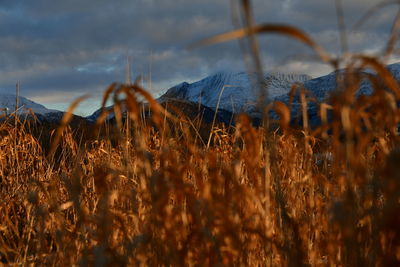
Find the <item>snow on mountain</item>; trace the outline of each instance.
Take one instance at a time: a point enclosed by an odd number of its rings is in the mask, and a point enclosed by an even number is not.
[[[18,114],[22,115],[28,113],[29,109],[30,110],[36,114],[40,114],[43,115],[51,113],[59,112],[61,111],[56,110],[48,109],[42,105],[21,96],[19,96],[18,101]],[[8,94],[2,93],[0,91],[0,114],[4,114],[5,113],[10,114],[14,112],[15,112],[16,100],[16,96],[12,94]]]
[[[216,108],[221,89],[225,87],[220,99],[219,109],[224,109],[233,113],[244,112],[248,113],[251,117],[258,117],[258,113],[256,110],[256,105],[258,97],[258,90],[252,86],[253,77],[244,72],[236,73],[221,72],[196,82],[190,84],[185,82],[169,89],[164,95],[159,98],[160,101],[170,98],[175,98],[188,100],[196,103],[200,103],[211,108]],[[270,100],[277,100],[286,103],[290,102],[288,94],[293,84],[298,83],[302,84],[307,91],[319,102],[326,101],[331,93],[337,89],[337,75],[344,74],[344,69],[333,73],[313,79],[306,75],[284,74],[268,74],[264,76],[264,81],[269,82],[268,87],[268,95]],[[365,78],[361,83],[356,95],[370,95],[373,91],[373,85]],[[388,70],[392,73],[396,80],[400,82],[400,63],[387,65]],[[293,118],[299,113],[300,105],[300,100],[297,93],[293,103],[291,112]],[[318,105],[310,102],[308,107],[309,115],[312,120],[318,116]],[[374,74],[374,70],[364,70],[363,73]],[[226,87],[228,85],[233,87]]]
[[[331,93],[337,90],[337,76],[344,73],[343,69],[338,72],[333,72],[327,75],[306,81],[304,85],[310,96],[314,97],[319,103],[327,101]],[[318,108],[318,104],[314,102],[308,102],[307,111],[312,124],[316,125],[319,124]],[[373,92],[373,87],[369,80],[363,79],[360,84],[360,86],[356,93],[357,96],[364,95],[371,95]],[[291,117],[293,118],[300,114],[301,104],[300,99],[298,94],[296,94],[293,100],[291,112]],[[400,83],[400,63],[396,63],[387,66],[387,68],[392,74],[395,79]],[[287,94],[276,97],[274,100],[280,101],[285,103],[289,103],[289,97]],[[365,70],[361,73],[370,74],[376,74],[371,70]]]
[[[221,94],[219,105],[219,109],[223,109],[235,113],[242,112],[253,113],[259,96],[259,91],[257,87],[253,86],[255,78],[255,74],[250,74],[243,72],[236,73],[230,72],[221,72],[190,84],[185,82],[169,89],[164,95],[159,98],[159,102],[169,98],[182,99],[205,105],[212,108],[216,108],[220,94]],[[277,73],[279,74],[267,74],[263,76],[265,84],[268,84],[268,97],[272,99],[288,93],[294,83],[303,83],[312,78],[308,75],[286,74]]]
[[[203,105],[215,110],[218,105],[218,110],[223,112],[234,113],[245,112],[254,118],[259,118],[259,113],[257,112],[256,105],[259,94],[258,89],[253,86],[254,74],[250,75],[244,72],[235,73],[231,72],[220,72],[193,83],[184,82],[171,88],[157,100],[162,103],[172,99],[177,99]],[[313,97],[319,102],[327,101],[331,93],[337,89],[337,75],[344,73],[344,70],[340,70],[314,79],[307,75],[287,74],[268,74],[264,75],[264,80],[268,87],[268,96],[270,100],[275,101],[289,102],[289,98],[288,94],[293,84],[301,84],[309,93]],[[318,104],[314,102],[308,102],[308,113],[312,124],[318,124]],[[361,83],[356,95],[370,95],[373,91],[373,86],[366,78]],[[291,111],[292,118],[297,117],[301,105],[299,95],[296,93]],[[388,70],[392,73],[396,80],[400,82],[400,62],[387,66]],[[98,110],[86,119],[93,121],[99,116],[101,110]],[[374,70],[364,70],[363,73],[374,74]],[[272,117],[278,116],[272,112]],[[219,106],[218,100],[221,93]]]
[[[337,89],[337,73],[333,72],[325,76],[322,76],[318,78],[307,81],[304,84],[305,88],[314,96],[316,97],[319,102],[326,100],[330,93]],[[369,80],[363,79],[361,83],[356,95],[370,95],[373,91],[373,87]],[[400,83],[400,63],[396,63],[387,66],[387,68],[392,74],[395,79]],[[368,70],[363,70],[362,73],[369,74],[375,74],[374,71]],[[338,72],[343,75],[344,71],[342,70]]]

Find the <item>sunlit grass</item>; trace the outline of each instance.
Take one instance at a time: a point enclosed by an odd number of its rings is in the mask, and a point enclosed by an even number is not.
[[[302,265],[325,266],[386,266],[399,264],[400,258],[400,155],[398,130],[400,115],[397,103],[400,97],[399,85],[378,59],[354,54],[344,75],[343,90],[336,92],[327,103],[320,103],[321,125],[313,129],[307,122],[307,104],[309,100],[304,90],[300,90],[303,122],[302,127],[292,127],[289,106],[278,102],[265,107],[275,110],[281,119],[276,122],[266,120],[262,127],[253,127],[249,118],[244,115],[237,116],[235,125],[228,127],[216,124],[206,125],[197,118],[188,118],[176,108],[159,104],[142,88],[136,85],[111,85],[104,94],[103,107],[111,96],[114,100],[115,124],[106,123],[107,111],[100,115],[96,127],[84,130],[68,127],[71,114],[67,113],[56,131],[45,126],[31,126],[28,121],[8,121],[0,123],[0,261],[5,264],[25,265],[168,266],[293,266]],[[234,32],[229,36],[236,38],[273,29],[301,40],[317,50],[324,60],[336,64],[311,38],[294,28],[260,27]],[[371,96],[354,97],[354,93],[363,79],[369,79],[375,88]],[[143,106],[137,99],[146,99],[152,114],[144,116]],[[366,68],[374,70],[378,75],[366,75],[359,71]],[[333,112],[329,120],[326,112]]]

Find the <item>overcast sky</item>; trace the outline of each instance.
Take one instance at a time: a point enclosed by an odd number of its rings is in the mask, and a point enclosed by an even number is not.
[[[99,107],[101,94],[111,82],[125,80],[126,58],[131,57],[133,77],[142,74],[146,80],[151,72],[152,88],[145,81],[144,85],[156,96],[175,84],[185,81],[194,81],[221,70],[236,71],[245,70],[242,54],[237,41],[189,50],[187,46],[204,38],[233,29],[231,4],[229,0],[67,0],[60,1],[47,0],[0,0],[0,91],[14,93],[16,80],[21,82],[21,94],[48,107],[63,110],[76,97],[88,93],[93,97],[79,108],[77,113],[87,115]],[[289,23],[302,29],[333,54],[340,53],[340,46],[334,0],[254,0],[253,5],[256,23]],[[343,0],[345,20],[349,32],[348,37],[351,51],[374,53],[381,51],[385,46],[398,6],[393,5],[378,11],[360,28],[355,31],[349,31],[369,8],[380,2],[376,0]],[[265,70],[301,73],[317,76],[331,72],[330,68],[314,60],[312,51],[300,44],[285,37],[265,36],[259,38]]]

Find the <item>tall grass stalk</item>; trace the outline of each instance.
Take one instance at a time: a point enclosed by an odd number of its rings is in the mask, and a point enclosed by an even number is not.
[[[400,261],[400,186],[399,113],[400,86],[380,59],[362,55],[349,55],[349,62],[343,78],[343,87],[330,96],[326,103],[318,103],[322,125],[314,126],[309,123],[307,105],[314,99],[304,90],[293,90],[293,97],[300,96],[302,125],[292,126],[291,106],[278,101],[267,106],[278,114],[279,120],[257,128],[246,115],[236,115],[234,127],[201,123],[173,110],[172,104],[162,105],[153,99],[148,92],[137,84],[113,84],[105,91],[102,102],[103,110],[94,128],[74,128],[69,125],[74,109],[84,98],[75,101],[57,128],[34,125],[28,120],[19,120],[17,128],[10,119],[0,123],[0,249],[0,262],[6,265],[127,266],[397,266]],[[205,41],[210,43],[246,37],[250,34],[271,33],[285,34],[308,45],[335,69],[338,63],[309,36],[292,26],[267,24],[234,31]],[[364,79],[373,85],[372,95],[356,97],[355,92]],[[115,123],[105,120],[112,112],[104,107],[110,98],[114,100]],[[142,99],[146,100],[151,111],[145,114]],[[205,136],[202,129],[209,129]]]

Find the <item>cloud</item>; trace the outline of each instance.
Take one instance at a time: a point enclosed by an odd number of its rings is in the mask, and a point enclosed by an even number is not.
[[[50,0],[2,0],[0,10],[0,88],[13,92],[16,80],[21,82],[21,91],[25,96],[40,100],[54,108],[56,104],[65,107],[71,98],[88,93],[93,94],[93,103],[98,103],[103,90],[113,81],[125,81],[125,66],[128,55],[132,58],[132,71],[134,75],[151,76],[153,81],[152,93],[157,95],[176,83],[184,81],[193,81],[217,71],[226,70],[241,70],[246,68],[243,62],[243,55],[237,41],[190,50],[186,49],[188,45],[204,38],[233,29],[230,3],[224,0],[89,0],[85,1],[77,0],[54,1]],[[334,2],[315,0],[293,0],[275,1],[253,0],[253,7],[256,22],[287,23],[299,27],[332,53],[339,54],[340,46]],[[397,8],[390,7],[377,11],[361,28],[351,31],[352,27],[370,7],[376,4],[376,0],[344,0],[345,19],[349,34],[348,39],[351,51],[381,51],[385,46]],[[259,37],[264,67],[267,71],[282,70],[318,74],[326,70],[315,59],[315,53],[306,46],[286,37],[268,35]],[[88,109],[86,104],[79,112],[90,113],[92,108]]]

